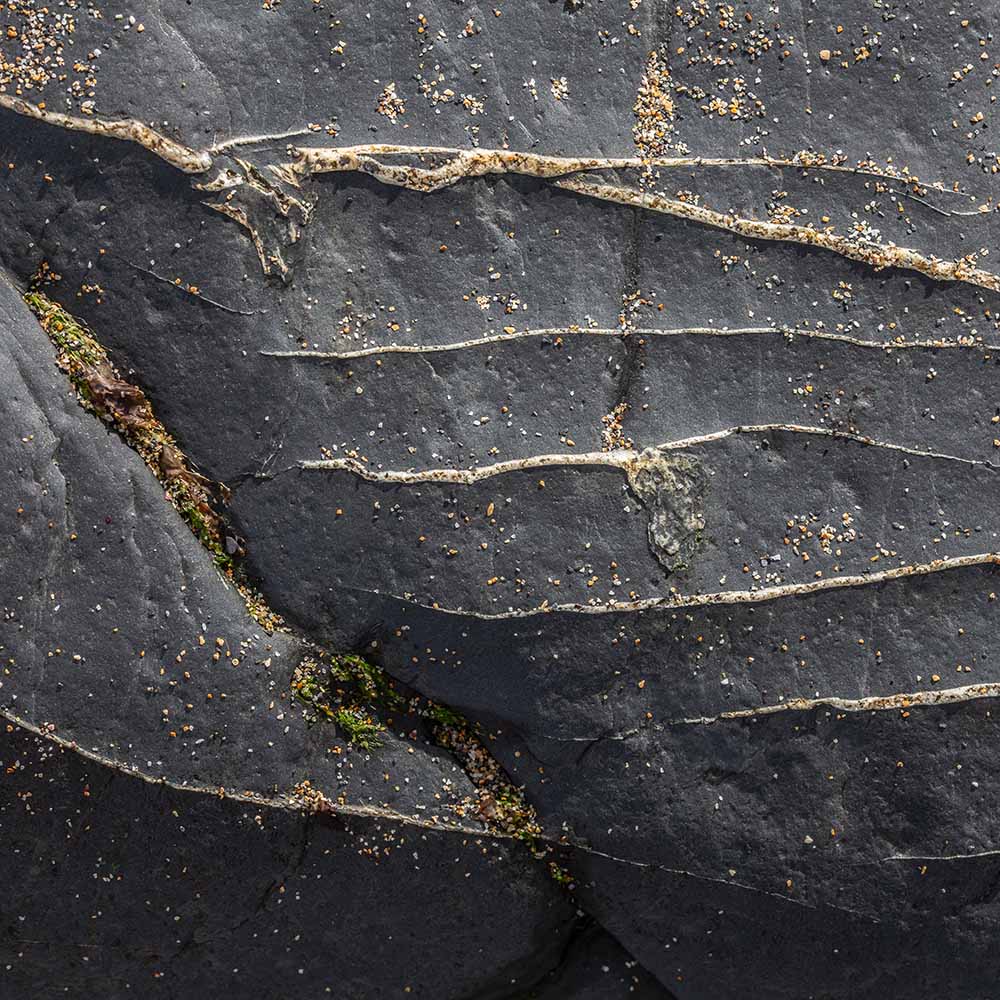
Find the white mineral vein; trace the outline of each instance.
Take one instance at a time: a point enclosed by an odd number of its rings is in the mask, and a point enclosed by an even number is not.
[[[0,94],[0,107],[68,130],[109,137],[133,142],[149,150],[176,168],[186,173],[201,173],[211,168],[212,160],[210,153],[192,149],[166,136],[147,125],[134,119],[109,120],[96,117],[80,117],[47,110],[35,104],[10,95]]]
[[[905,565],[866,574],[847,575],[817,579],[806,583],[784,584],[748,590],[736,590],[694,594],[677,593],[625,602],[550,604],[546,601],[534,608],[509,610],[505,612],[481,612],[442,606],[439,602],[424,604],[409,597],[376,590],[346,587],[433,612],[486,621],[533,618],[541,615],[565,613],[595,615],[642,612],[656,610],[742,604],[758,604],[780,599],[854,587],[865,587],[901,579],[984,565],[1000,565],[1000,552],[988,552],[937,559],[928,563]]]
[[[668,725],[713,724],[720,721],[745,719],[787,712],[801,712],[824,707],[847,713],[853,713],[870,711],[907,710],[912,708],[952,704],[982,699],[990,699],[1000,697],[1000,683],[991,682],[936,690],[924,690],[850,699],[837,696],[825,696],[813,698],[791,698],[781,703],[722,712],[714,716],[692,717],[671,721]]]
[[[891,243],[869,242],[847,238],[828,229],[816,229],[806,226],[747,218],[725,213],[700,205],[659,194],[590,181],[577,177],[564,177],[554,180],[556,186],[595,198],[643,208],[736,233],[745,238],[789,242],[826,249],[879,270],[890,267],[914,270],[939,281],[961,281],[1000,292],[1000,276],[978,267],[973,255],[956,260],[946,260]]]
[[[745,238],[790,242],[822,248],[880,269],[892,267],[914,270],[940,281],[961,281],[1000,292],[1000,276],[979,267],[974,254],[952,261],[893,244],[853,239],[827,229],[742,217],[658,193],[588,180],[576,174],[613,169],[721,167],[785,167],[879,174],[870,168],[825,163],[807,156],[788,159],[751,158],[722,160],[693,157],[644,160],[633,157],[564,157],[509,150],[371,144],[342,147],[291,147],[293,162],[272,168],[275,175],[292,184],[313,174],[347,171],[365,172],[386,183],[422,192],[434,192],[465,179],[492,174],[521,174],[549,180],[559,187],[588,197],[642,208],[733,232]],[[73,116],[51,111],[17,97],[0,94],[0,107],[62,128],[128,140],[141,145],[185,173],[204,173],[214,165],[211,150],[194,150],[135,119],[110,119]],[[429,157],[443,158],[443,162],[428,166],[384,162],[380,157]],[[215,145],[217,150],[271,138],[248,136]],[[886,178],[919,187],[917,179],[885,173]]]
[[[371,482],[395,483],[409,485],[423,483],[447,483],[469,485],[493,477],[537,468],[603,466],[626,470],[640,466],[660,452],[685,449],[725,439],[740,434],[760,434],[776,432],[795,433],[844,440],[924,458],[938,459],[996,470],[997,466],[985,461],[918,449],[840,430],[787,423],[769,423],[757,425],[739,425],[700,435],[665,442],[642,451],[623,449],[595,452],[541,454],[467,469],[439,468],[416,470],[377,470],[354,458],[346,458],[299,461],[298,467],[307,471],[347,471]]]
[[[0,708],[0,718],[65,750],[76,754],[99,765],[133,777],[152,785],[167,787],[177,791],[208,795],[214,798],[227,798],[268,808],[301,812],[316,811],[314,806],[294,794],[280,795],[264,795],[250,791],[230,789],[197,783],[178,782],[146,772],[133,765],[112,758],[58,735],[51,726],[38,726],[6,708]],[[322,810],[344,816],[375,818],[443,832],[460,832],[468,835],[493,839],[510,839],[508,834],[467,826],[447,820],[437,822],[417,816],[407,815],[386,807],[336,802],[323,798]]]
[[[734,328],[694,327],[668,329],[660,328],[605,328],[570,325],[562,327],[517,330],[513,333],[485,334],[477,338],[441,344],[389,344],[339,351],[290,350],[286,351],[260,351],[261,356],[302,360],[347,360],[391,354],[427,354],[487,347],[533,338],[553,338],[574,336],[651,338],[698,337],[779,336],[790,342],[799,338],[838,342],[863,348],[875,348],[890,352],[897,349],[927,349],[972,348],[991,351],[1000,350],[1000,345],[989,344],[972,338],[960,340],[909,340],[901,339],[886,341],[866,339],[820,330],[796,329],[785,327],[738,327]]]

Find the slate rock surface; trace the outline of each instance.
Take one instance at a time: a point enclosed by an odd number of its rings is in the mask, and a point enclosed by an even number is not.
[[[995,799],[1000,417],[1000,283],[993,97],[1000,8],[909,2],[667,4],[656,0],[384,4],[241,0],[212,6],[149,1],[129,13],[100,3],[14,1],[0,11],[0,488],[6,528],[0,538],[3,885],[0,970],[13,996],[188,995],[485,998],[990,998],[1000,977],[1000,832]],[[128,384],[139,387],[198,475],[218,487],[240,572],[287,627],[266,629],[175,510],[124,431],[86,412],[23,295],[31,287],[86,325]],[[291,689],[319,649],[362,655],[408,697],[409,714],[384,710],[381,747],[357,745],[340,723],[307,721]],[[502,828],[483,792],[483,766],[523,789],[528,828]],[[426,699],[477,729],[474,754],[435,736]]]

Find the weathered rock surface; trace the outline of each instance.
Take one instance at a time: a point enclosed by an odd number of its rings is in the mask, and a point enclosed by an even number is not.
[[[0,818],[5,844],[4,954],[9,995],[119,996],[139,988],[172,996],[218,986],[238,996],[283,995],[289,989],[355,998],[397,994],[506,996],[550,974],[577,931],[573,908],[528,853],[446,814],[472,787],[448,754],[391,734],[377,756],[332,753],[328,734],[306,727],[288,698],[289,674],[305,652],[286,634],[265,635],[164,497],[162,489],[136,455],[80,408],[54,362],[50,344],[12,287],[0,284],[4,489],[13,528],[3,536],[3,766],[6,772]],[[348,795],[350,802],[316,815],[293,792],[304,783]],[[426,961],[441,941],[448,941],[448,960]]]
[[[15,995],[187,995],[484,998],[989,998],[1000,976],[996,739],[1000,279],[992,103],[999,10],[917,2],[666,4],[658,0],[389,4],[235,0],[222,6],[148,2],[131,17],[101,5],[17,2],[0,43],[0,453],[3,763],[0,820],[5,842],[0,963]],[[86,324],[206,480],[226,484],[223,516],[242,572],[289,629],[266,631],[164,497],[164,486],[118,434],[80,406],[46,336],[18,294],[32,284]],[[290,688],[318,648],[366,655],[406,697],[380,709],[382,746],[361,747],[339,723],[308,724]],[[511,836],[481,778],[487,756],[504,769],[538,817]],[[426,698],[473,721],[488,755],[437,737]]]

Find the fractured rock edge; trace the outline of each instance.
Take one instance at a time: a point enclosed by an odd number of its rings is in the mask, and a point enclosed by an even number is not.
[[[150,774],[136,767],[84,748],[78,741],[65,739],[57,734],[54,727],[38,726],[5,708],[0,708],[0,716],[9,723],[103,767],[153,785],[163,786],[178,791],[249,803],[258,807],[304,813],[328,813],[338,815],[385,819],[393,822],[436,831],[461,833],[466,835],[499,840],[512,839],[509,834],[488,832],[481,828],[468,827],[457,824],[442,824],[382,807],[333,802],[324,797],[319,800],[309,800],[298,794],[267,796],[254,792],[186,782],[177,782]]]
[[[603,983],[616,986],[614,995],[669,1000],[671,995],[610,934],[555,893],[530,860],[501,848],[487,853],[483,837],[438,838],[433,830],[418,832],[381,817],[304,815],[283,809],[269,812],[257,802],[191,796],[162,782],[147,783],[86,766],[92,761],[10,724],[0,742],[0,753],[18,797],[0,801],[0,822],[7,845],[5,870],[18,903],[3,918],[13,930],[11,950],[5,952],[5,983],[20,996],[46,988],[71,996],[127,996],[155,969],[143,995],[201,995],[201,983],[210,981],[238,1000],[285,996],[291,981],[302,995],[319,996],[323,983],[334,983],[334,997],[371,997],[370,983],[409,983],[414,994],[439,1000],[596,1000],[585,988],[588,969],[604,960]],[[399,904],[374,909],[371,888],[395,884],[407,876],[419,919]],[[490,901],[473,891],[443,896],[437,885],[462,871]],[[460,970],[449,962],[427,962],[428,951],[445,943],[465,959]],[[495,941],[476,942],[476,919],[480,911]],[[47,913],[48,893],[69,889],[64,905]],[[224,861],[211,848],[213,835],[224,835]],[[98,911],[86,886],[100,876]],[[214,907],[203,903],[218,870]],[[130,912],[136,899],[155,902]],[[582,938],[594,953],[574,947]],[[117,925],[122,906],[126,930]]]
[[[157,418],[141,390],[120,380],[106,353],[94,335],[82,327],[65,309],[50,302],[37,292],[30,292],[24,299],[56,349],[56,363],[75,391],[77,401],[83,409],[110,426],[128,447],[137,453],[164,487],[171,504],[185,520],[200,544],[217,563],[219,553],[214,537],[207,537],[171,492],[179,476],[164,467],[163,454],[169,450],[172,465],[188,476],[193,476],[186,460],[167,430]],[[116,384],[119,395],[131,388],[141,401],[141,434],[137,434],[131,414],[127,420],[112,406],[103,408],[89,396],[90,378],[98,369],[110,371],[109,378]],[[237,582],[237,588],[250,614],[265,630],[290,633],[290,628],[253,591]],[[64,350],[66,329],[75,326],[76,338],[83,344],[82,358],[67,356]],[[334,811],[333,802],[314,790],[311,794],[313,811]],[[305,636],[297,636],[306,656],[317,651],[313,643]],[[47,325],[54,322],[61,325],[61,331],[50,330]],[[111,759],[96,757],[100,762],[113,766]],[[145,438],[152,435],[152,446]],[[81,350],[76,345],[69,350]]]
[[[694,158],[684,160],[668,159],[560,157],[505,150],[462,150],[450,147],[373,145],[338,148],[292,147],[292,162],[271,167],[274,177],[296,187],[300,178],[328,172],[363,172],[384,183],[430,194],[465,179],[492,174],[520,174],[550,181],[556,186],[583,196],[670,215],[752,239],[789,242],[828,250],[879,270],[890,267],[916,271],[940,282],[963,282],[1000,292],[1000,276],[976,266],[974,253],[958,260],[946,260],[894,244],[856,242],[841,235],[794,224],[744,218],[655,193],[589,181],[574,175],[587,171],[647,167],[735,165],[814,167],[828,166],[806,157],[799,160],[716,161]],[[115,120],[77,117],[49,111],[22,99],[0,94],[0,108],[65,129],[130,141],[148,150],[185,174],[204,174],[213,167],[211,152],[194,150],[133,119]],[[224,206],[221,211],[251,231],[265,275],[271,273],[271,257],[285,280],[289,270],[279,255],[269,254],[247,220]],[[450,161],[441,167],[425,168],[383,163],[378,156],[444,155]],[[884,175],[917,186],[917,179]]]

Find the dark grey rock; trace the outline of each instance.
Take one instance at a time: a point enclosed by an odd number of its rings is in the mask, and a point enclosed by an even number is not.
[[[236,997],[303,995],[358,998],[399,996],[504,996],[548,974],[574,930],[573,912],[527,853],[443,830],[425,830],[389,818],[318,816],[167,787],[113,770],[22,731],[4,735],[0,757],[7,772],[0,819],[5,845],[4,980],[10,996],[181,996],[219,988]]]
[[[0,286],[3,505],[13,529],[0,540],[7,759],[25,758],[0,787],[11,884],[30,912],[6,922],[16,989],[133,990],[360,996],[539,997],[988,998],[999,975],[993,710],[1000,688],[996,654],[1000,304],[993,111],[995,11],[910,3],[679,5],[643,0],[348,5],[242,0],[222,6],[150,2],[134,18],[78,13],[62,81],[0,94],[0,268],[21,288],[47,263],[46,292],[87,323],[204,475],[231,488],[227,528],[249,576],[295,631],[268,635],[255,624],[127,446],[77,406],[42,334],[6,283]],[[313,643],[365,654],[407,690],[466,714],[537,813],[548,858],[537,859],[462,810],[474,782],[415,715],[393,721],[382,749],[365,754],[289,707],[289,675]],[[420,856],[358,857],[384,838],[420,839]],[[106,932],[82,904],[98,870],[106,888]],[[197,636],[223,637],[230,666],[205,662]],[[93,829],[63,865],[65,822]],[[81,811],[75,789],[86,781],[109,805]],[[545,155],[594,158],[560,178]],[[319,815],[300,800],[303,780],[328,797]],[[572,889],[546,879],[546,860],[565,868]],[[332,149],[344,169],[309,172]],[[123,954],[122,927],[141,942]]]

